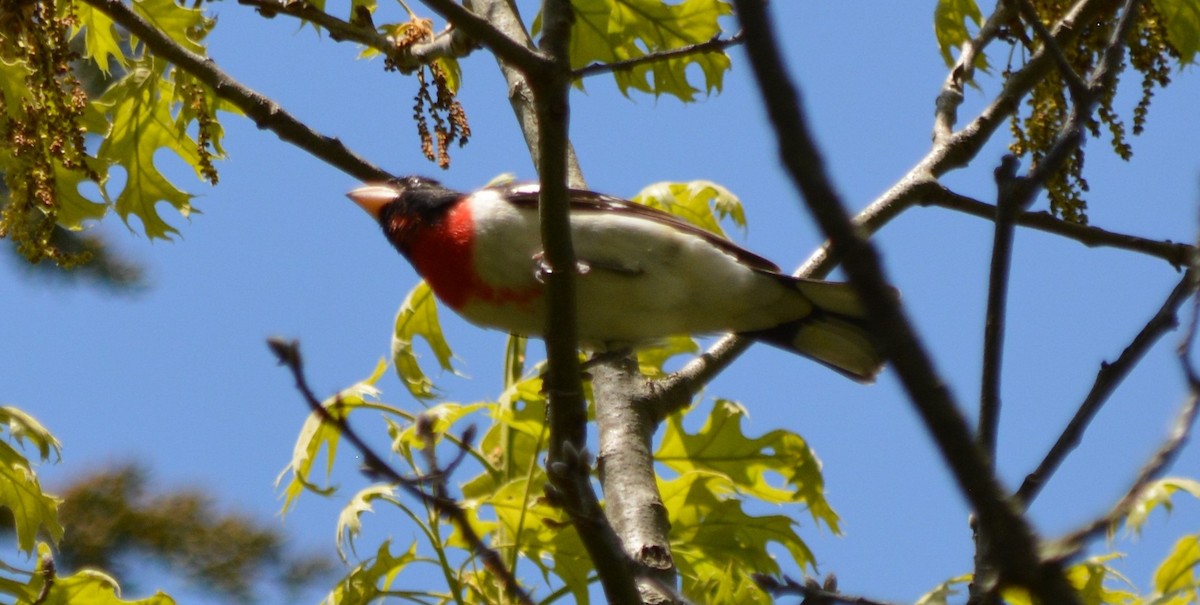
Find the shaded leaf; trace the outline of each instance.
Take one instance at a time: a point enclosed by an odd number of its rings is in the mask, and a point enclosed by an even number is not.
[[[1155,6],[1163,18],[1170,42],[1180,53],[1180,62],[1185,65],[1194,63],[1197,52],[1200,51],[1200,4],[1194,0],[1155,0]]]
[[[37,601],[39,605],[173,605],[176,601],[160,591],[148,598],[129,601],[121,598],[120,588],[115,579],[99,571],[89,569],[80,571],[67,577],[56,577],[46,597]],[[35,573],[34,581],[29,585],[35,594],[40,594],[44,580],[40,573]],[[49,548],[45,547],[42,560],[48,560]],[[19,605],[28,605],[32,601],[18,600]]]
[[[422,280],[406,297],[397,313],[392,341],[392,357],[397,374],[413,396],[422,399],[430,399],[436,396],[434,385],[421,368],[413,344],[418,337],[426,341],[432,350],[438,363],[442,370],[454,372],[451,362],[453,354],[445,338],[438,318],[437,303],[427,283]]]
[[[381,544],[375,556],[357,565],[343,578],[338,583],[321,604],[363,604],[370,603],[379,596],[381,592],[388,589],[395,577],[411,563],[417,560],[415,541],[408,550],[399,556],[393,556],[390,551],[390,539]]]

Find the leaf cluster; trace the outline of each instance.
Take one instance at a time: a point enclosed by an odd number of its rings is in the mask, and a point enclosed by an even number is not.
[[[216,184],[218,176],[212,160],[223,156],[217,111],[232,109],[192,76],[148,52],[137,39],[118,30],[106,14],[80,1],[37,0],[18,4],[21,10],[5,11],[5,35],[0,44],[0,166],[7,187],[0,224],[0,236],[11,235],[23,256],[34,264],[46,258],[66,267],[88,260],[87,249],[74,253],[54,240],[55,226],[77,231],[114,209],[128,225],[135,216],[148,238],[168,238],[178,230],[166,222],[156,207],[164,201],[186,217],[191,213],[190,195],[177,187],[161,171],[153,156],[166,148],[192,167],[200,179]],[[140,0],[132,8],[186,50],[203,54],[201,41],[213,23],[198,10],[181,6],[172,0]],[[80,188],[86,181],[95,185],[97,191],[85,194]],[[109,181],[116,168],[123,174],[123,183]],[[82,79],[100,83],[91,93]],[[100,142],[94,149],[88,146],[93,134]]]

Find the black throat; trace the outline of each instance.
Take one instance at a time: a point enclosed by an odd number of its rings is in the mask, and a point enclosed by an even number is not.
[[[419,176],[408,176],[395,179],[389,182],[397,191],[397,198],[380,209],[379,222],[386,236],[399,251],[407,256],[410,239],[420,230],[435,228],[444,218],[448,210],[457,202],[464,198],[462,193],[445,187],[436,180]]]

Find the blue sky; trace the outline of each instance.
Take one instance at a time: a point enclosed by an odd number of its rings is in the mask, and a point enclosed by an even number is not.
[[[228,116],[220,186],[209,189],[169,156],[158,158],[196,198],[193,218],[168,217],[183,233],[177,242],[149,242],[110,216],[99,228],[122,250],[146,263],[152,287],[132,296],[27,280],[11,263],[0,264],[0,315],[8,319],[0,345],[0,403],[20,406],[44,422],[64,443],[63,464],[41,468],[51,487],[93,467],[133,459],[145,461],[163,485],[209,488],[228,506],[279,524],[274,478],[287,462],[307,410],[262,343],[272,334],[301,339],[313,387],[326,395],[365,376],[388,350],[393,313],[417,278],[364,214],[342,196],[357,182],[241,119]],[[755,347],[709,387],[700,406],[717,396],[735,398],[749,408],[748,432],[757,435],[782,426],[804,435],[823,461],[828,497],[843,519],[843,537],[812,526],[800,510],[800,533],[846,592],[906,602],[972,566],[968,511],[891,373],[865,388],[804,360],[766,347]],[[383,70],[381,61],[356,61],[357,48],[325,39],[282,16],[268,21],[234,2],[206,5],[220,20],[208,41],[211,56],[236,78],[274,99],[298,117],[395,173],[436,175],[455,188],[471,189],[504,172],[535,177],[492,57],[480,51],[464,61],[462,98],[474,135],[446,173],[422,159],[409,111],[416,82]],[[1162,261],[1022,230],[1016,237],[1005,367],[999,461],[1003,482],[1014,488],[1044,454],[1087,391],[1101,362],[1114,359],[1162,302],[1180,276]],[[842,3],[775,2],[771,8],[835,183],[854,210],[863,207],[897,179],[928,150],[935,97],[946,73],[933,39],[931,3],[880,3],[855,10]],[[744,245],[786,267],[801,263],[822,240],[783,175],[742,51],[734,48],[723,92],[686,106],[671,98],[623,97],[606,77],[593,78],[572,99],[572,137],[591,188],[625,197],[656,181],[710,179],[728,187],[745,202],[750,224]],[[933,208],[915,208],[876,237],[892,280],[960,404],[975,414],[991,223]],[[1156,239],[1194,241],[1200,202],[1200,121],[1195,119],[1200,87],[1193,68],[1155,98],[1146,134],[1135,139],[1132,164],[1114,158],[1105,139],[1088,142],[1091,224]],[[1173,351],[1178,333],[1166,337],[1113,398],[1031,511],[1038,529],[1053,536],[1108,510],[1164,435],[1185,392]],[[464,378],[444,374],[438,381],[448,400],[465,402],[496,397],[504,336],[471,327],[445,313],[443,317]],[[1130,555],[1121,568],[1142,588],[1176,536],[1200,529],[1200,505],[1183,499],[1172,516],[1156,515],[1142,539],[1115,545]],[[339,500],[305,497],[281,525],[295,545],[331,553]],[[971,166],[944,179],[956,191],[987,201],[995,199],[991,173],[1008,142],[1001,132]],[[959,113],[965,123],[999,87],[985,75]],[[382,384],[385,401],[418,409],[390,374]],[[1200,474],[1200,449],[1192,445],[1175,464],[1175,473]],[[405,544],[412,529],[378,520],[375,528]],[[363,484],[348,463],[338,480],[350,494]],[[202,602],[190,588],[163,580],[185,602]],[[1131,108],[1137,99],[1126,91],[1118,106]],[[268,592],[263,602],[284,602]]]

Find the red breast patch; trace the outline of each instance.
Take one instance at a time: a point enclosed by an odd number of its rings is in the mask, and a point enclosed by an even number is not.
[[[512,303],[520,304],[529,302],[542,294],[540,288],[524,289],[497,288],[485,282],[478,274],[474,265],[474,227],[470,203],[456,203],[438,223],[431,227],[418,230],[410,236],[407,246],[411,262],[441,300],[453,309],[460,310],[470,301],[475,300],[501,305]]]

